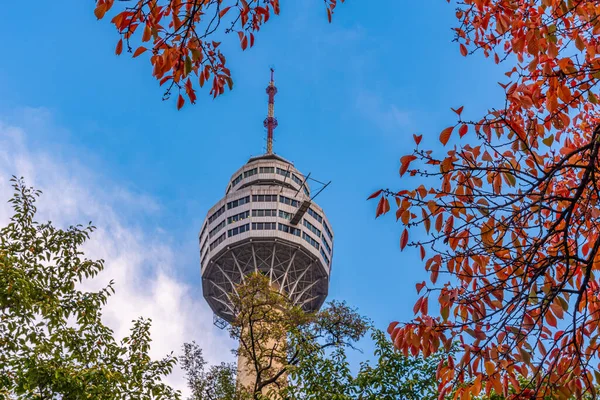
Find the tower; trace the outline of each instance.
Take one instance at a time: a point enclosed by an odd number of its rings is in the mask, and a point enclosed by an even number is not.
[[[267,150],[265,154],[252,158],[232,175],[223,198],[209,210],[201,228],[199,236],[203,295],[215,314],[216,321],[231,322],[235,316],[230,297],[235,290],[236,285],[242,283],[248,274],[259,271],[269,278],[272,287],[284,294],[295,304],[309,312],[318,310],[327,296],[333,251],[333,233],[324,211],[313,201],[314,197],[308,183],[310,176],[301,174],[291,162],[273,153],[273,131],[278,126],[274,113],[274,98],[277,91],[271,69],[271,80],[266,90],[269,98],[268,115],[264,122],[267,132]]]

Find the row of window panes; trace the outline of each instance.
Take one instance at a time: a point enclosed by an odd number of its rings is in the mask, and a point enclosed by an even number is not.
[[[307,187],[303,185],[302,188],[304,192],[307,196],[310,196],[310,194],[307,188],[305,188]]]
[[[252,201],[255,202],[276,202],[277,200],[277,195],[252,195]]]
[[[201,255],[205,255],[206,253],[206,249],[208,241],[208,236],[204,241],[204,242],[201,246]]]
[[[279,198],[280,202],[285,204],[290,205],[294,207],[298,207],[299,206],[299,202],[296,200],[280,195]]]
[[[243,233],[250,230],[250,224],[246,224],[238,227],[233,228],[229,230],[228,231],[227,236],[229,237],[234,236],[238,234]]]
[[[295,228],[284,224],[279,223],[278,225],[278,229],[281,231],[288,233],[289,233],[296,236],[300,236],[300,229]]]
[[[206,223],[202,229],[201,233],[200,234],[200,240],[204,235],[208,226],[208,223]]]
[[[303,239],[309,243],[318,250],[320,249],[320,244],[309,235],[304,232],[302,232],[302,235]]]
[[[325,240],[325,235],[322,235],[321,238],[322,242],[327,249],[329,254],[331,254],[331,248],[327,242],[326,238]]]
[[[275,167],[259,167],[259,172],[262,173],[275,173]]]
[[[302,186],[303,184],[303,180],[298,177],[297,175],[293,174],[292,175],[292,180],[298,184],[298,185]]]
[[[256,210],[252,210],[252,216],[255,217],[275,217],[276,215],[277,210],[271,209],[254,209]]]
[[[245,211],[245,212],[240,213],[227,218],[227,223],[229,224],[248,218],[250,213],[249,211]]]
[[[276,228],[276,223],[274,222],[253,222],[252,225],[252,229],[255,230],[275,230]]]
[[[321,237],[321,231],[305,219],[303,221],[304,226],[306,227],[315,234],[319,237]]]
[[[250,196],[246,196],[246,197],[241,198],[227,203],[227,208],[228,210],[242,205],[250,202]]]
[[[238,184],[243,178],[243,175],[241,174],[237,176],[232,182],[232,186],[234,186]]]
[[[224,205],[220,208],[210,216],[208,220],[209,224],[213,222],[217,218],[224,213],[225,209],[225,205]]]
[[[328,235],[331,240],[332,242],[333,240],[333,236],[329,228],[325,222],[324,220],[323,222],[323,226]]]
[[[246,178],[254,175],[257,174],[257,168],[253,168],[255,169],[248,170],[244,172],[244,178]]]
[[[330,266],[330,261],[328,257],[325,253],[323,249],[321,247],[320,252],[321,254],[325,260],[328,266],[329,264]]]
[[[287,212],[282,210],[279,210],[279,217],[286,219],[291,220],[293,216],[293,214]]]
[[[286,170],[279,168],[277,168],[277,173],[285,177],[289,177],[290,176],[290,172]]]
[[[307,211],[309,215],[310,215],[314,218],[320,223],[323,221],[321,215],[319,214],[311,208],[310,207]]]
[[[221,230],[226,225],[226,221],[224,220],[223,220],[209,232],[209,238],[211,238]]]
[[[210,244],[210,249],[211,251],[215,248],[226,239],[226,234],[224,233],[220,236]]]

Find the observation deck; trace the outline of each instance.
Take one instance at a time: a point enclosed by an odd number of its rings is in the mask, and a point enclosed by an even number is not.
[[[229,322],[233,320],[235,313],[229,296],[236,291],[235,286],[243,282],[246,275],[258,270],[268,276],[271,282],[295,304],[309,312],[318,310],[327,296],[333,251],[333,232],[323,210],[311,200],[311,193],[306,177],[295,168],[292,163],[274,154],[267,154],[251,159],[231,177],[224,197],[209,210],[199,235],[202,282],[204,297],[217,316]]]

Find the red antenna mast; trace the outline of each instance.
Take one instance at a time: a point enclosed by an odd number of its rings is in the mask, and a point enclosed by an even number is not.
[[[274,83],[274,70],[275,69],[271,68],[271,77],[269,85],[266,89],[269,98],[268,101],[268,113],[267,117],[264,121],[264,127],[267,128],[267,154],[273,154],[273,134],[274,130],[278,125],[277,120],[274,115],[274,99],[277,89]]]

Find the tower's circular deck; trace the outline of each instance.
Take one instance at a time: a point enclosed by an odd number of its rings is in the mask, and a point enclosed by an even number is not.
[[[215,313],[229,322],[235,316],[229,296],[250,272],[259,271],[269,277],[272,283],[284,293],[296,304],[308,311],[318,310],[327,296],[333,249],[333,231],[322,209],[310,200],[310,190],[305,178],[289,161],[272,154],[253,158],[233,175],[228,185],[225,197],[210,209],[199,234],[203,295]]]

